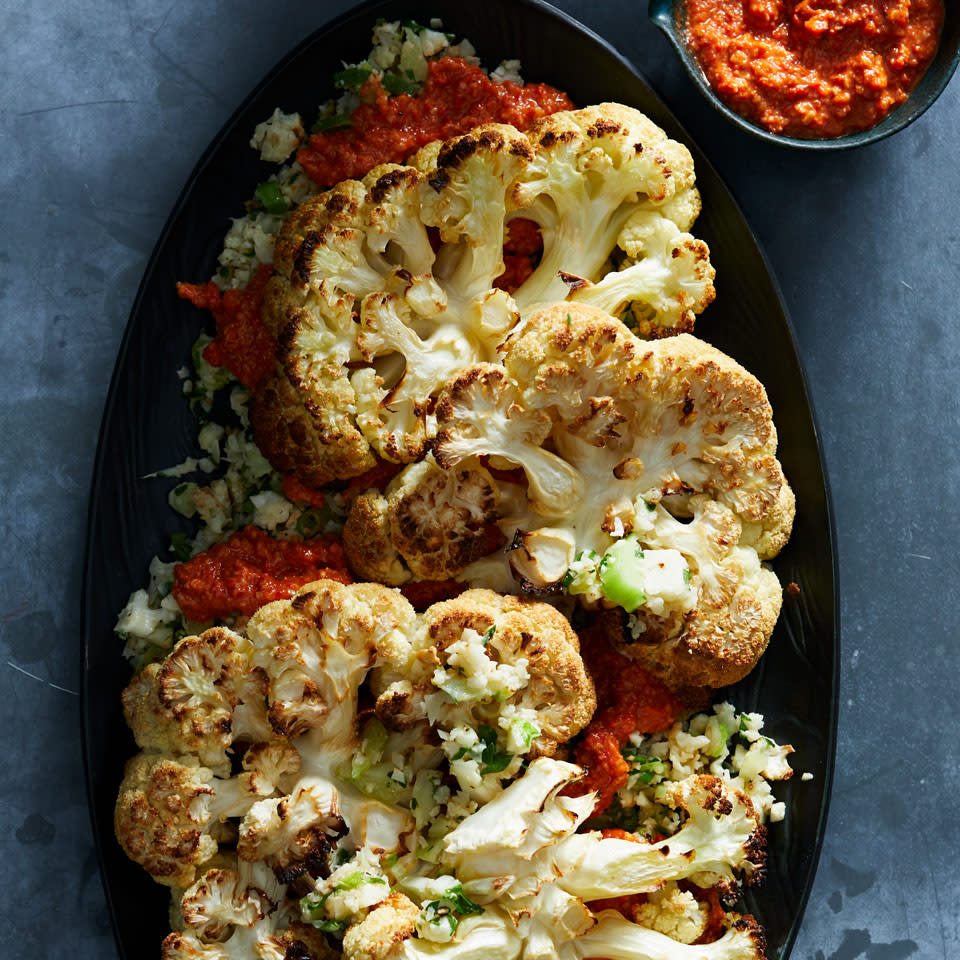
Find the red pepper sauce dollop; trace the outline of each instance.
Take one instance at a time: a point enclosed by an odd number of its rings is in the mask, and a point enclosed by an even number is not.
[[[574,761],[587,769],[586,777],[573,786],[577,795],[597,790],[597,799],[593,814],[598,815],[608,807],[616,792],[627,784],[629,766],[620,749],[634,732],[651,733],[666,730],[687,708],[684,702],[637,662],[617,653],[608,641],[603,619],[580,632],[581,654],[594,680],[597,696],[597,709],[582,738],[574,750]]]
[[[342,546],[337,538],[324,535],[305,540],[300,538],[278,539],[251,524],[222,542],[174,567],[173,595],[189,621],[205,622],[238,614],[251,615],[260,607],[274,600],[290,598],[304,584],[324,578],[347,584],[351,582]]]
[[[264,289],[273,269],[268,265],[261,265],[246,287],[222,292],[213,281],[202,284],[177,283],[177,294],[199,308],[209,310],[216,319],[216,336],[203,352],[204,357],[212,366],[226,366],[251,392],[274,369],[276,343],[259,318]]]
[[[753,122],[773,132],[803,139],[827,139],[872,127],[904,101],[926,71],[937,50],[944,19],[944,0],[685,0],[687,42],[715,91],[729,107]]]
[[[511,124],[523,131],[539,118],[561,110],[572,109],[573,104],[565,93],[545,84],[516,85],[510,82],[497,83],[489,79],[479,67],[473,66],[461,59],[447,57],[430,62],[423,88],[416,94],[387,95],[377,74],[371,75],[359,92],[365,101],[351,115],[352,125],[346,129],[312,134],[307,146],[298,151],[297,159],[310,177],[320,186],[327,187],[346,179],[359,178],[379,163],[401,163],[427,143],[465,133],[477,125],[491,122]]]

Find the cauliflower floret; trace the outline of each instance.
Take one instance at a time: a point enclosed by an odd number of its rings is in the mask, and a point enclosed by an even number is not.
[[[303,123],[298,113],[287,114],[275,107],[273,114],[265,121],[256,126],[249,145],[259,151],[262,160],[279,163],[283,163],[305,138]]]
[[[330,855],[335,850],[335,842],[348,831],[339,811],[337,791],[329,782],[316,778],[302,778],[290,794],[279,798],[261,800],[251,806],[240,824],[237,854],[244,861],[265,861],[283,883],[292,884],[300,879],[326,872]]]
[[[290,738],[321,726],[331,769],[340,757],[349,757],[356,743],[355,721],[357,690],[376,657],[379,643],[391,643],[390,635],[413,623],[414,610],[400,594],[375,584],[345,585],[326,580],[304,586],[291,601],[276,601],[261,608],[247,624],[247,634],[254,647],[253,660],[269,678],[269,719],[275,730]]]
[[[564,279],[571,288],[571,300],[595,306],[618,317],[629,307],[633,318],[635,332],[647,336],[661,336],[692,331],[696,317],[714,297],[713,281],[715,276],[706,244],[678,228],[676,223],[656,209],[640,209],[632,215],[617,242],[629,255],[618,271],[609,273],[595,285],[566,275]]]
[[[364,919],[348,928],[343,939],[343,954],[346,960],[384,960],[397,954],[397,946],[414,935],[416,922],[419,915],[419,907],[402,893],[394,891],[378,904],[372,907]]]
[[[128,762],[115,807],[114,825],[118,840],[129,857],[143,866],[158,882],[171,886],[187,887],[194,881],[197,867],[210,860],[217,852],[218,844],[213,834],[219,824],[232,817],[243,816],[256,801],[273,793],[276,786],[276,777],[287,768],[270,763],[265,771],[255,767],[235,777],[221,780],[192,756],[174,760],[157,753],[143,751]]]
[[[161,603],[153,604],[147,591],[142,588],[133,592],[120,614],[114,629],[120,636],[144,640],[166,645],[172,635],[172,625],[176,623],[178,616],[177,608]]]
[[[527,132],[533,148],[533,159],[519,179],[511,198],[518,209],[518,215],[537,223],[544,241],[543,256],[536,270],[517,292],[517,303],[523,307],[565,299],[565,283],[575,288],[598,279],[628,219],[639,209],[658,211],[683,194],[696,193],[692,158],[685,147],[671,139],[645,116],[620,104],[606,103],[571,112],[560,112],[539,120]],[[646,277],[636,276],[623,285],[625,298],[646,303],[661,296]],[[696,301],[689,299],[690,308],[698,313],[714,298],[713,286],[708,280]],[[652,257],[671,273],[670,258],[659,251]],[[666,298],[652,307],[675,309]]]
[[[264,702],[267,690],[267,679],[263,670],[251,667],[249,660],[251,646],[247,640],[227,628],[214,627],[200,635],[182,638],[162,662],[150,664],[133,679],[122,695],[125,717],[139,746],[144,749],[162,750],[173,756],[195,755],[219,776],[229,776],[230,760],[227,753],[234,741],[260,742],[275,736],[267,720]]]
[[[234,869],[209,869],[182,895],[179,906],[180,914],[186,926],[190,927],[198,936],[208,940],[224,940],[232,925],[251,926],[273,910],[274,905],[263,891],[248,887]]]
[[[682,943],[689,944],[694,943],[703,933],[706,928],[708,916],[708,909],[706,905],[696,900],[692,893],[681,889],[674,884],[670,884],[662,889],[648,894],[648,899],[636,908],[633,919],[638,923],[664,934]]]
[[[302,922],[287,904],[281,902],[282,888],[261,870],[240,864],[235,868],[211,868],[182,894],[178,907],[183,929],[166,936],[161,948],[161,960],[247,960],[253,956],[267,960],[282,960],[294,956],[303,960],[333,960],[337,955],[320,932],[311,925]],[[263,886],[270,887],[273,897],[263,890]]]
[[[536,725],[538,734],[528,738],[531,756],[551,755],[587,724],[596,706],[594,687],[579,655],[579,640],[565,617],[548,604],[476,589],[430,607],[422,616],[426,628],[419,642],[409,650],[406,658],[378,666],[370,677],[378,715],[387,727],[399,727],[428,716],[448,732],[462,726],[477,730],[489,713],[488,704],[496,704],[496,713],[509,719],[508,733],[516,720]]]
[[[305,920],[327,922],[332,921],[345,927],[363,917],[370,908],[386,900],[390,894],[390,881],[381,867],[379,853],[365,846],[357,851],[354,857],[331,872],[329,876],[316,882],[313,891],[300,902]]]
[[[764,960],[766,944],[763,931],[752,916],[728,915],[728,925],[723,935],[716,941],[689,947],[678,944],[677,940],[657,931],[625,920],[617,911],[606,910],[598,913],[596,925],[576,943],[577,956],[585,958],[602,957],[606,960],[634,960],[639,957],[655,960],[750,960]]]
[[[258,442],[276,469],[314,486],[359,475],[373,465],[373,456],[407,464],[422,459],[436,430],[432,406],[441,385],[465,365],[493,360],[503,339],[536,304],[572,296],[592,302],[643,303],[663,329],[688,326],[714,295],[706,247],[685,232],[697,203],[690,153],[636,110],[614,103],[544,117],[526,135],[507,125],[489,124],[446,142],[427,144],[404,166],[386,164],[304,202],[289,215],[273,248],[274,274],[264,294],[263,320],[279,342],[277,370],[259,387],[250,415]],[[503,270],[503,238],[510,218],[535,221],[545,244],[542,262],[512,296],[493,286]],[[606,277],[607,263],[618,243],[631,247],[634,265]],[[630,217],[646,215],[649,229]],[[435,253],[427,228],[439,242]]]
[[[498,486],[488,471],[479,465],[469,469],[442,470],[429,457],[406,470],[381,493],[374,490],[366,491],[353,501],[343,532],[343,542],[353,570],[360,576],[395,585],[401,584],[412,578],[430,580],[445,580],[490,551],[492,533],[494,543],[502,539],[494,524],[498,515]]]
[[[724,686],[745,676],[765,649],[781,607],[778,577],[761,563],[777,553],[791,533],[795,501],[776,458],[776,433],[763,386],[728,356],[687,334],[643,344],[622,323],[590,306],[564,303],[538,311],[503,345],[503,365],[479,364],[462,372],[443,389],[437,407],[436,462],[445,469],[469,469],[485,457],[522,469],[528,484],[523,498],[500,496],[498,525],[512,547],[505,557],[521,590],[534,593],[568,590],[593,605],[619,606],[635,614],[623,653],[644,658],[671,686]],[[392,482],[410,489],[403,472]],[[471,583],[469,566],[457,576]]]

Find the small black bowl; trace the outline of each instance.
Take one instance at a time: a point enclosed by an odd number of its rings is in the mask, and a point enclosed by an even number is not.
[[[788,147],[817,151],[849,149],[878,141],[906,127],[931,106],[949,82],[960,61],[960,4],[952,0],[946,0],[943,29],[938,50],[930,66],[906,101],[871,128],[831,138],[821,139],[805,139],[779,135],[754,124],[727,106],[712,89],[702,69],[688,47],[685,34],[685,0],[649,0],[649,18],[666,36],[675,49],[691,79],[714,108],[739,128],[762,140]]]

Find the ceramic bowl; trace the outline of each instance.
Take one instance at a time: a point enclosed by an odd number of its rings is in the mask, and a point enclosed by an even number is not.
[[[932,63],[906,101],[871,128],[827,139],[804,139],[779,135],[754,124],[727,106],[714,92],[700,66],[688,47],[685,35],[685,0],[649,0],[649,18],[666,36],[677,53],[689,76],[710,104],[734,125],[760,139],[788,147],[813,151],[842,150],[876,142],[905,128],[929,108],[948,84],[960,60],[960,3],[949,0],[945,3],[945,18],[940,45]]]

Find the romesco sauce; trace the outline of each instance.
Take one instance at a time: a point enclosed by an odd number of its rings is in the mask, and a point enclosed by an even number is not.
[[[213,366],[225,366],[242,383],[252,391],[275,367],[276,342],[259,319],[264,290],[272,271],[270,265],[261,265],[245,288],[221,291],[213,280],[202,284],[177,283],[177,294],[199,308],[209,310],[216,319],[216,337],[203,351],[204,358]]]
[[[937,50],[944,17],[944,0],[685,0],[687,42],[715,92],[731,109],[770,132],[803,139],[827,139],[873,127],[905,100],[925,72]]]
[[[545,84],[516,85],[510,82],[494,83],[480,68],[450,57],[431,61],[423,88],[416,94],[388,95],[375,72],[359,90],[364,101],[351,115],[351,126],[345,129],[312,134],[307,146],[298,151],[297,159],[309,176],[320,186],[330,186],[346,179],[359,178],[378,164],[390,162],[401,163],[427,143],[465,133],[476,126],[492,122],[510,124],[523,131],[539,118],[574,106],[566,94]]]
[[[320,579],[331,579],[343,583],[351,583],[342,546],[336,537],[323,535],[307,540],[294,537],[289,539],[272,538],[265,530],[249,525],[222,542],[174,567],[173,595],[188,619],[200,623],[240,614],[251,615],[267,602],[292,597],[303,584]]]

